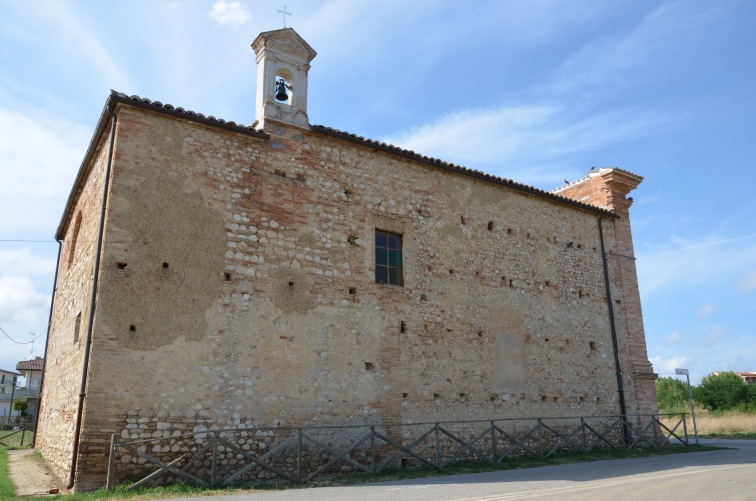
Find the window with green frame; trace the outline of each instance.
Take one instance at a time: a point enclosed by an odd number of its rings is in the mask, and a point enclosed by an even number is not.
[[[402,235],[395,233],[379,230],[375,230],[375,275],[376,283],[403,286],[402,252]]]

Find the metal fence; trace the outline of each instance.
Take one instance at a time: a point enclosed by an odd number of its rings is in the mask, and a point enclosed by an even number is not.
[[[34,423],[35,416],[0,416],[0,427],[11,426],[33,425]]]
[[[629,449],[642,447],[659,449],[673,445],[689,445],[685,414],[653,415],[529,418],[397,424],[284,428],[250,427],[230,429],[205,430],[128,442],[119,440],[115,433],[111,439],[107,483],[109,489],[126,480],[137,480],[130,488],[148,484],[187,482],[205,486],[278,480],[299,483],[350,472],[378,473],[387,469],[426,466],[440,470],[458,461],[471,460],[500,463],[509,458],[525,456],[548,457],[560,451],[589,451],[599,448]]]

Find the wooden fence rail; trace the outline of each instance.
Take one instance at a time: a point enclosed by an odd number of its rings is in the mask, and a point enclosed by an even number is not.
[[[0,425],[0,446],[8,447],[11,446],[24,446],[25,439],[29,443],[33,435],[33,424],[22,423],[22,424]],[[10,438],[14,436],[14,441],[20,439],[20,443],[10,443]]]
[[[318,477],[332,476],[347,471],[377,473],[392,467],[428,466],[440,470],[459,460],[477,460],[496,463],[518,456],[548,457],[560,451],[576,450],[587,452],[597,448],[663,448],[672,445],[689,446],[685,413],[664,415],[604,416],[461,421],[320,427],[278,428],[253,427],[196,431],[192,433],[127,442],[119,440],[115,433],[111,438],[107,484],[109,489],[128,478],[139,478],[130,488],[150,483],[183,481],[203,486],[274,479],[297,483],[309,482]],[[676,424],[665,425],[661,418]]]

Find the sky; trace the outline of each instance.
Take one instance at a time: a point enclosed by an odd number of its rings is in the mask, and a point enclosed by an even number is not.
[[[43,354],[58,244],[53,240],[65,203],[110,89],[249,125],[254,121],[256,66],[250,44],[260,32],[283,28],[284,4],[287,21],[318,53],[309,72],[308,112],[311,123],[332,127],[548,190],[586,175],[592,166],[616,166],[646,178],[633,193],[631,215],[649,358],[659,376],[674,376],[674,368],[689,368],[693,384],[714,370],[756,371],[756,121],[756,2],[745,0],[479,0],[475,2],[383,0],[250,0],[228,1],[94,0],[0,1],[0,368],[13,370],[18,361]]]

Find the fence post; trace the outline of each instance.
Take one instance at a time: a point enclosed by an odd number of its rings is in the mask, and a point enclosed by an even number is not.
[[[685,441],[685,446],[689,446],[688,434],[687,429],[687,418],[686,413],[683,412],[681,415],[681,418],[683,422],[684,433]]]
[[[491,429],[492,451],[492,464],[494,461],[495,463],[498,456],[497,450],[497,446],[495,426],[495,423],[492,419],[491,424]]]
[[[543,457],[544,455],[544,432],[542,424],[542,421],[539,417],[537,421],[538,423],[539,446],[539,457]]]
[[[26,423],[23,423],[21,427],[22,433],[21,432],[21,437],[20,446],[23,446],[24,442],[25,433],[26,429]]]
[[[435,464],[436,468],[440,470],[440,439],[439,424],[437,421],[435,424]]]
[[[302,428],[297,428],[297,435],[298,439],[297,446],[297,483],[302,483],[302,471],[303,433]]]
[[[658,439],[657,428],[657,424],[660,423],[660,417],[655,415],[651,415],[654,438],[654,445],[658,447],[660,443]]]
[[[213,485],[215,484],[216,474],[217,465],[218,431],[214,431],[212,437],[213,440],[211,473],[211,477],[210,484]]]
[[[109,453],[108,466],[108,470],[106,484],[106,490],[112,490],[115,486],[114,487],[115,467],[115,449],[116,435],[115,433],[111,435],[111,439]]]
[[[375,434],[375,426],[371,424],[370,428],[371,434],[371,465],[370,472],[375,474],[376,461],[376,457]]]
[[[583,448],[583,452],[587,452],[587,443],[586,430],[585,421],[584,417],[581,417],[581,429]]]

